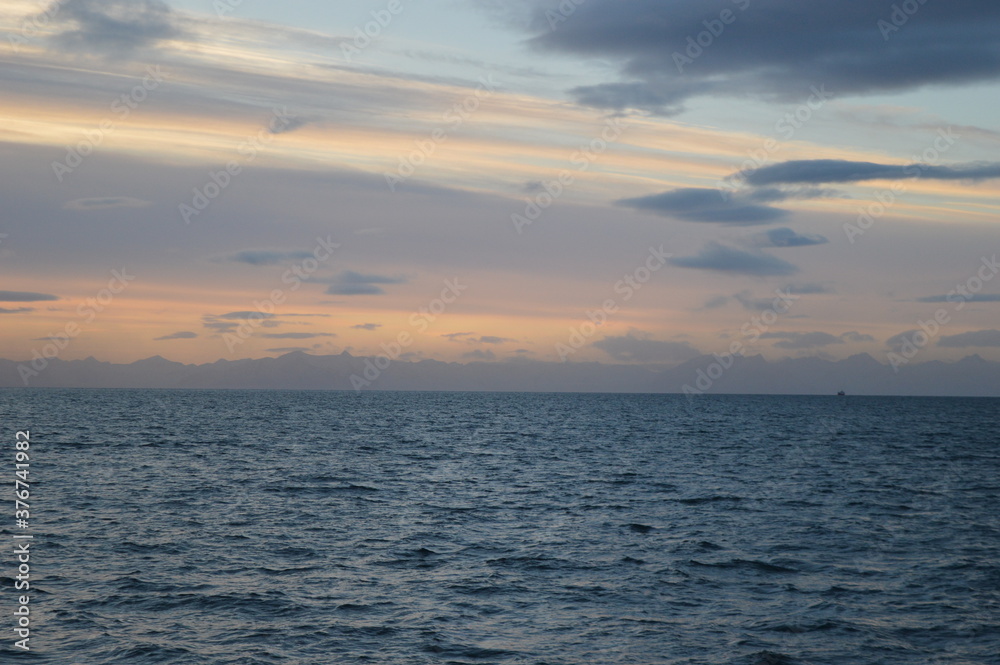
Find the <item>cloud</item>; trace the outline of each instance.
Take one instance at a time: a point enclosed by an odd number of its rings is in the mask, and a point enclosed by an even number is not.
[[[214,318],[229,320],[265,319],[273,319],[276,315],[255,311],[236,311],[220,315]]]
[[[380,295],[386,293],[379,285],[404,284],[408,281],[405,277],[399,276],[394,277],[369,274],[363,274],[352,271],[344,271],[332,281],[331,285],[327,288],[326,293],[330,295]]]
[[[466,359],[481,361],[492,361],[496,360],[496,356],[491,350],[481,350],[477,349],[464,354],[462,357]]]
[[[517,340],[496,336],[489,335],[485,336],[481,336],[478,340],[479,343],[490,344],[501,344],[509,342],[513,342]]]
[[[940,295],[918,298],[916,302],[931,303],[954,302],[1000,302],[1000,294],[980,294],[958,295],[953,293],[952,295]]]
[[[790,350],[799,350],[820,347],[847,342],[863,342],[874,341],[873,337],[853,331],[836,336],[823,332],[777,332],[765,332],[760,335],[760,339],[775,339],[782,340],[775,343],[774,347]]]
[[[117,208],[141,208],[151,206],[152,202],[129,197],[99,197],[97,198],[86,198],[76,199],[68,202],[64,205],[64,209],[82,211],[101,210]]]
[[[271,339],[311,339],[321,337],[336,337],[336,335],[332,333],[315,333],[293,332],[287,333],[266,333],[261,335],[262,338]]]
[[[797,295],[806,295],[829,294],[836,293],[832,288],[820,284],[812,283],[802,283],[800,284],[790,284],[785,287],[785,290]]]
[[[273,328],[282,324],[275,319],[275,315],[256,311],[236,311],[218,315],[204,315],[202,326],[220,333],[233,332],[241,325],[249,321],[254,321],[254,325],[258,325],[267,328]]]
[[[441,336],[451,341],[458,341],[463,338],[469,337],[475,334],[474,332],[457,332],[455,333],[442,334]]]
[[[22,307],[13,309],[4,308],[0,308],[0,314],[12,314],[25,313],[35,311],[35,308],[25,307]]]
[[[941,337],[937,345],[941,347],[955,348],[978,347],[1000,347],[1000,330],[991,329],[989,330],[982,330]]]
[[[651,339],[645,334],[638,331],[629,331],[625,336],[608,336],[593,343],[594,347],[603,351],[616,361],[623,362],[658,363],[674,363],[686,361],[701,355],[699,351],[686,342],[668,341],[663,341]]]
[[[770,276],[789,275],[798,272],[798,268],[792,264],[772,256],[757,252],[749,252],[728,247],[711,241],[699,254],[691,257],[670,258],[669,263],[677,267],[708,270],[738,274],[757,276]]]
[[[181,331],[164,336],[160,337],[154,339],[154,341],[160,341],[182,339],[193,339],[198,337],[197,333],[186,331]]]
[[[372,331],[376,330],[382,326],[382,324],[374,323],[365,323],[352,326],[352,329],[357,329],[361,330]]]
[[[289,116],[283,115],[276,118],[269,123],[267,129],[270,134],[275,135],[290,133],[304,126],[308,125],[311,121],[308,119],[296,116]]]
[[[811,160],[794,160],[763,167],[753,172],[742,176],[749,185],[756,186],[783,184],[813,184],[858,182],[872,180],[893,180],[917,177],[940,180],[979,180],[1000,178],[1000,162],[980,162],[947,166],[934,166],[927,164],[889,165],[867,162],[825,159]]]
[[[264,351],[272,353],[281,353],[304,352],[311,351],[310,347],[278,347],[276,348],[269,348]]]
[[[111,56],[126,56],[143,49],[156,46],[160,41],[183,37],[185,33],[178,25],[170,7],[160,0],[59,0],[49,12],[55,17],[53,23],[62,30],[52,37],[53,44],[62,50],[88,54],[97,54]]]
[[[552,26],[555,2],[535,4],[531,26],[536,35],[529,43],[541,50],[565,53],[588,59],[612,59],[620,63],[619,80],[570,90],[579,103],[616,110],[633,108],[661,114],[677,113],[688,98],[698,95],[731,96],[752,95],[773,100],[801,100],[809,95],[810,87],[820,82],[838,95],[869,95],[916,90],[929,85],[954,85],[1000,78],[1000,4],[986,0],[960,0],[920,3],[917,11],[901,28],[892,23],[893,5],[865,0],[841,0],[835,3],[805,3],[800,0],[737,0],[721,3],[706,3],[702,0],[592,0],[575,6],[574,14]]]
[[[829,242],[826,237],[819,235],[801,235],[789,228],[783,227],[769,230],[752,238],[751,241],[753,246],[760,247],[786,248],[791,247],[801,247],[825,244]]]
[[[311,252],[299,250],[278,250],[260,249],[258,250],[245,250],[226,256],[222,260],[230,262],[243,263],[255,266],[269,266],[308,258],[313,256]]]
[[[886,340],[886,345],[889,349],[898,353],[901,352],[904,344],[912,344],[911,340],[914,339],[914,334],[926,334],[922,331],[915,329],[908,330],[891,337]]]
[[[748,225],[768,223],[787,215],[788,211],[752,202],[745,197],[731,194],[718,189],[704,188],[681,188],[654,195],[625,199],[617,201],[619,205],[672,217],[686,221]]]
[[[718,309],[728,304],[731,299],[727,296],[720,295],[711,298],[703,305],[702,309]]]
[[[7,291],[0,291],[0,302],[26,302],[49,301],[53,301],[60,300],[58,296],[47,294],[31,292]]]

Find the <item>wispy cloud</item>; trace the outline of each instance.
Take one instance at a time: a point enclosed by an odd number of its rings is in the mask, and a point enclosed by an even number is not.
[[[869,342],[874,341],[873,337],[853,331],[836,336],[825,332],[785,332],[775,331],[773,332],[765,332],[760,335],[760,339],[776,339],[781,341],[774,343],[774,347],[789,350],[800,350],[821,347],[848,342]]]
[[[198,337],[196,333],[188,331],[181,331],[175,333],[155,338],[154,341],[160,341],[184,339],[194,339]]]
[[[289,332],[287,333],[265,333],[259,336],[266,339],[310,339],[324,337],[336,337],[336,334],[332,333],[318,333],[296,332]]]
[[[895,180],[917,177],[940,180],[982,180],[1000,178],[1000,162],[980,162],[947,166],[936,166],[925,164],[891,165],[866,162],[824,159],[809,160],[795,160],[762,167],[744,177],[746,182],[753,186],[784,184],[817,184],[858,182],[872,180]]]
[[[782,248],[814,246],[829,243],[828,239],[822,235],[814,234],[800,234],[790,228],[782,227],[769,230],[752,238],[751,244],[757,247]]]
[[[980,294],[945,295],[938,295],[918,298],[916,302],[931,303],[956,302],[960,301],[971,302],[978,302],[987,303],[1000,302],[1000,294]]]
[[[749,252],[729,247],[716,242],[710,242],[701,252],[694,256],[669,259],[670,264],[678,267],[756,276],[772,276],[789,275],[798,272],[798,267],[783,260],[760,252]]]
[[[409,280],[402,276],[386,276],[374,274],[364,274],[348,270],[343,272],[332,281],[325,293],[332,295],[345,295],[349,296],[362,295],[380,295],[386,292],[380,286],[387,285],[405,284]]]
[[[299,250],[254,249],[241,251],[225,256],[220,260],[231,262],[242,263],[254,266],[269,266],[301,260],[312,256],[311,252]]]
[[[59,297],[54,295],[41,293],[13,291],[0,291],[0,302],[25,302],[54,301],[59,300]]]
[[[673,363],[682,362],[696,357],[700,355],[699,351],[686,342],[655,340],[648,335],[637,331],[629,331],[625,336],[608,336],[593,343],[594,347],[603,351],[616,361],[623,362],[664,363]]]
[[[1000,330],[992,329],[975,331],[940,337],[937,346],[953,348],[982,347],[1000,347]]]
[[[687,221],[744,225],[765,224],[789,215],[787,211],[777,208],[757,203],[744,196],[735,195],[709,188],[685,188],[668,191],[660,194],[619,200],[618,205],[669,216]]]

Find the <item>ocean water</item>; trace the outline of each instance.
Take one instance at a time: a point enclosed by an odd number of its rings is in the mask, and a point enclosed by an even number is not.
[[[1000,664],[1000,400],[838,397],[607,395],[233,391],[0,390],[4,485],[13,485],[14,432],[31,430],[31,652],[14,649],[14,593],[13,502],[2,519],[1,661],[14,663],[343,664],[731,664],[735,665]]]

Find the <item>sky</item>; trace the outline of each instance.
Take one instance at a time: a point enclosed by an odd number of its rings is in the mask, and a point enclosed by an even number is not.
[[[1000,4],[983,1],[609,0],[353,0],[349,2],[234,0],[6,0],[0,14],[0,357],[18,360],[45,357],[129,362],[157,355],[187,363],[274,356],[294,351],[486,362],[543,361],[677,364],[707,353],[839,359],[866,352],[881,362],[953,361],[972,354],[1000,361],[1000,115]]]

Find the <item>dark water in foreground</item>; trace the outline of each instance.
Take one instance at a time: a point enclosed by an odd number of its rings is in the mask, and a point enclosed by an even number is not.
[[[13,485],[14,431],[31,429],[32,652],[12,650],[14,617],[13,503],[0,518],[3,663],[198,663],[577,664],[1000,664],[1000,399],[712,396],[690,403],[678,396],[73,390],[0,392],[4,486]]]

